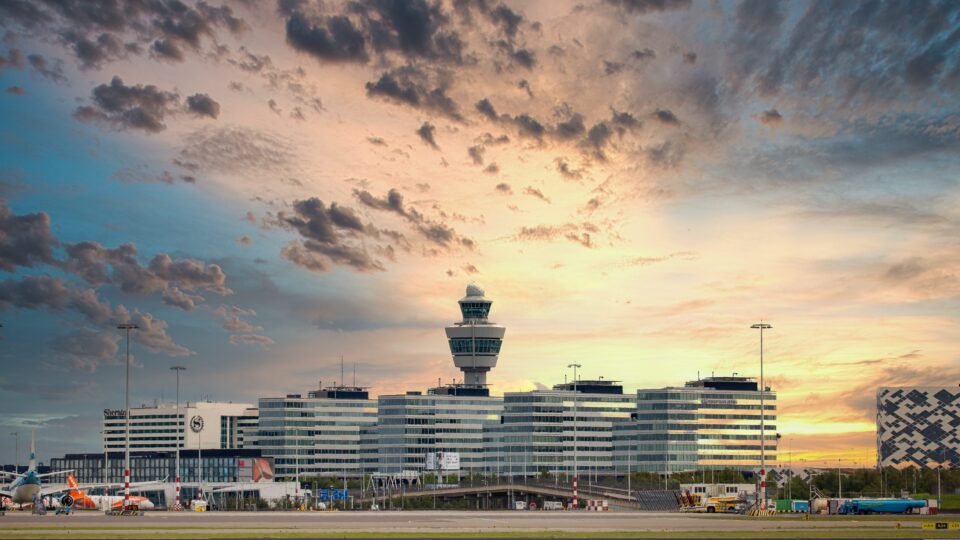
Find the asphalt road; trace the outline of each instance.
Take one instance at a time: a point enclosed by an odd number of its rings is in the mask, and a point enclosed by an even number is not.
[[[684,531],[767,531],[774,534],[788,530],[805,530],[888,529],[893,530],[899,521],[902,528],[920,529],[920,521],[913,517],[895,521],[872,518],[818,519],[807,521],[781,518],[755,519],[733,515],[699,515],[667,513],[609,512],[605,513],[528,511],[470,512],[458,511],[395,511],[367,512],[218,512],[198,513],[150,512],[138,517],[111,517],[98,512],[81,512],[71,516],[34,516],[27,513],[9,512],[0,519],[0,537],[10,537],[31,531],[46,530],[62,534],[73,532],[87,534],[100,529],[108,536],[124,530],[142,532],[148,530],[198,533],[214,530],[219,534],[262,532],[316,533],[327,534],[338,532],[403,533],[487,533],[551,531],[573,533],[628,531],[669,534]]]

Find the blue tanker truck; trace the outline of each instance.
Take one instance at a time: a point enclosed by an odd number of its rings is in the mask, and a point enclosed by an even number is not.
[[[838,509],[838,514],[855,514],[859,515],[866,514],[882,513],[891,514],[900,514],[911,513],[915,509],[926,507],[927,503],[923,500],[905,499],[850,499],[842,502]]]

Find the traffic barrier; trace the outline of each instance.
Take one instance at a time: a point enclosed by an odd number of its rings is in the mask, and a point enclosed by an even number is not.
[[[604,499],[602,500],[592,499],[587,501],[586,511],[609,511],[609,507],[608,500]]]

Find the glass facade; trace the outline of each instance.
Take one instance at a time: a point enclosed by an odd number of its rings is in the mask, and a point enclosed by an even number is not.
[[[306,398],[298,394],[280,398],[263,398],[259,399],[260,417],[257,432],[247,432],[247,445],[260,450],[263,455],[274,458],[276,476],[290,478],[297,476],[356,476],[375,471],[375,460],[370,460],[371,430],[375,431],[377,419],[376,401],[367,399],[366,390],[338,388],[309,393]]]
[[[259,451],[248,449],[236,449],[232,450],[202,450],[199,459],[199,471],[197,451],[181,451],[181,482],[197,482],[200,474],[204,482],[236,482],[240,480],[241,461],[261,456]],[[68,454],[61,458],[52,458],[50,464],[53,471],[71,470],[80,484],[105,482],[116,483],[123,483],[124,452],[109,452],[106,457],[106,480],[104,480],[104,454]],[[172,483],[176,476],[176,464],[175,453],[161,452],[131,452],[131,481],[135,482],[165,480]]]
[[[463,353],[492,354],[498,354],[500,351],[502,340],[493,338],[455,338],[449,340],[450,349],[452,353],[456,354]]]
[[[636,471],[668,473],[709,468],[759,468],[761,439],[761,393],[748,378],[709,378],[689,383],[685,387],[638,391],[636,411],[629,422],[616,427],[614,434],[617,468],[621,472]],[[766,460],[770,466],[775,466],[777,454],[776,419],[776,394],[768,389],[764,394],[764,431]]]
[[[471,319],[485,319],[488,317],[492,302],[467,302],[461,301],[460,306],[461,312],[464,320]]]

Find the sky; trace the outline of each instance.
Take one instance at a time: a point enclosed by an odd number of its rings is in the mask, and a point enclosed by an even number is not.
[[[960,3],[924,1],[819,2],[646,0],[520,2],[493,0],[248,1],[130,0],[4,0],[0,5],[0,357],[0,462],[13,462],[16,431],[24,444],[36,430],[39,458],[99,450],[102,409],[123,407],[124,345],[117,323],[131,320],[141,328],[131,333],[132,405],[174,399],[173,365],[184,365],[180,399],[246,402],[341,382],[340,366],[375,395],[421,389],[457,379],[442,328],[460,318],[456,302],[475,280],[493,301],[491,319],[508,327],[498,365],[488,377],[493,393],[549,387],[572,375],[567,365],[580,362],[582,377],[622,380],[626,390],[677,386],[709,374],[758,376],[760,347],[753,323],[766,321],[764,375],[777,395],[783,461],[865,467],[875,462],[875,394],[880,386],[960,383],[958,315],[960,306]]]

